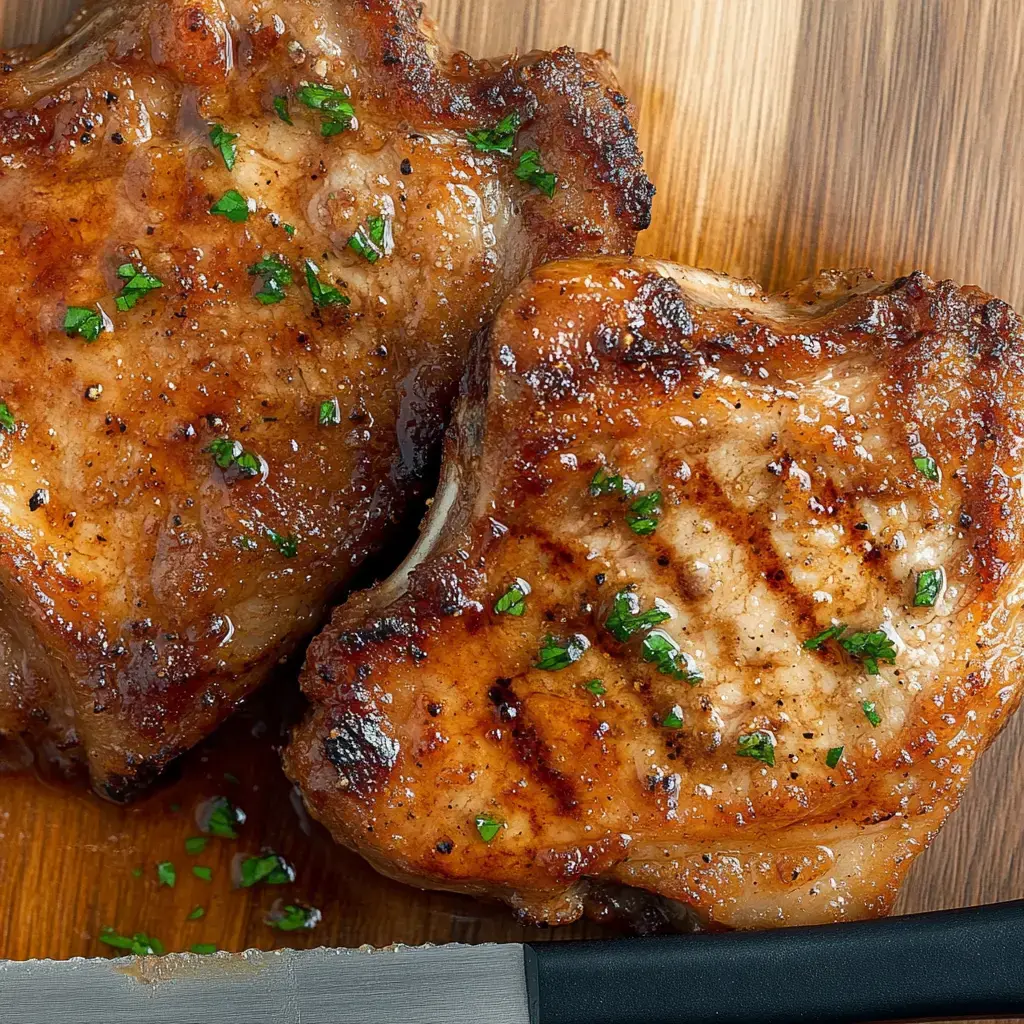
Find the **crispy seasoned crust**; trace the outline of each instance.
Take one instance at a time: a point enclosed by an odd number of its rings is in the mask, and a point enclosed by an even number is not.
[[[600,63],[568,51],[480,62],[444,50],[418,16],[420,5],[400,0],[129,0],[93,5],[73,34],[54,51],[0,74],[0,311],[8,331],[0,387],[16,427],[0,434],[0,580],[5,612],[0,628],[0,734],[28,733],[52,755],[88,762],[98,788],[123,799],[214,726],[320,623],[327,604],[360,566],[393,538],[408,505],[428,483],[471,338],[532,266],[567,253],[629,253],[649,214],[650,190],[636,145],[630,108]],[[466,136],[515,110],[523,119],[512,156],[476,151]],[[341,89],[355,110],[348,128],[301,101],[308,83]],[[552,198],[516,176],[518,157],[532,147],[558,180]],[[131,310],[116,308],[127,262],[160,280]],[[62,329],[69,306],[102,312],[105,330],[93,341]],[[350,239],[379,215],[388,227],[374,263],[350,247]],[[253,271],[270,256],[288,265],[283,301],[262,303],[266,274]],[[218,465],[210,445],[236,440],[256,462]],[[231,189],[243,195],[242,223],[210,212]],[[305,271],[309,260],[321,284],[350,301],[316,304]],[[232,166],[209,135],[216,124],[237,137]]]
[[[981,291],[916,275],[882,286],[868,274],[827,274],[787,295],[769,296],[744,283],[650,260],[560,262],[540,269],[504,304],[468,375],[457,421],[448,436],[442,484],[417,549],[393,579],[350,600],[310,649],[302,684],[314,708],[285,756],[313,814],[382,871],[416,884],[499,897],[535,921],[570,922],[606,885],[635,887],[677,901],[711,926],[748,927],[854,919],[888,912],[907,869],[955,806],[973,764],[1019,702],[1021,557],[1022,324],[1011,308]],[[559,671],[540,668],[547,636],[571,656]],[[515,586],[525,595],[523,615],[502,614],[498,603]],[[877,667],[857,643],[876,644]],[[630,524],[654,507],[654,524]]]

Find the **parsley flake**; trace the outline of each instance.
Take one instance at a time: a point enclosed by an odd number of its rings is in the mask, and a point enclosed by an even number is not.
[[[642,496],[633,502],[630,507],[631,511],[626,516],[627,523],[632,531],[639,536],[649,536],[656,531],[659,519],[662,513],[661,506],[662,496],[660,490],[647,495]]]
[[[16,432],[16,421],[8,405],[5,401],[0,401],[0,430],[12,434]]]
[[[804,641],[802,645],[805,650],[815,651],[820,649],[830,640],[839,638],[845,633],[847,627],[843,624],[835,624],[820,633],[814,637]]]
[[[278,96],[273,99],[273,106],[276,113],[280,120],[289,125],[293,125],[293,121],[290,115],[288,100],[287,96]]]
[[[145,268],[137,268],[133,263],[125,263],[118,268],[117,276],[125,282],[122,292],[116,299],[117,309],[122,312],[127,312],[134,308],[140,300],[150,292],[162,288],[163,284],[159,279],[147,272]]]
[[[210,835],[228,839],[237,839],[236,828],[244,824],[246,820],[246,814],[242,809],[234,805],[226,798],[222,796],[218,796],[207,802],[198,816],[198,822],[202,831]]]
[[[268,469],[262,457],[245,449],[241,443],[227,438],[214,439],[207,448],[203,449],[204,453],[212,455],[217,466],[223,470],[235,468],[245,477],[254,477],[264,475]]]
[[[302,86],[297,94],[298,100],[306,106],[321,113],[321,136],[326,137],[335,136],[349,129],[353,123],[355,112],[345,93],[328,85],[307,83]]]
[[[576,634],[565,640],[548,635],[540,648],[538,655],[538,660],[534,667],[544,671],[559,671],[563,670],[581,659],[590,646],[589,640],[581,634]]]
[[[211,955],[217,953],[217,945],[212,943],[197,943],[190,946],[190,952],[197,955]]]
[[[210,867],[202,866],[193,866],[191,870],[193,875],[201,880],[208,882],[212,882],[212,870]]]
[[[913,603],[915,607],[934,607],[944,584],[944,573],[941,568],[926,570],[918,575],[915,595]]]
[[[511,111],[493,127],[467,131],[466,135],[467,139],[478,152],[495,152],[505,156],[511,156],[515,143],[517,135],[522,123],[522,118],[518,111]]]
[[[340,403],[337,398],[333,398],[321,402],[319,409],[318,420],[319,426],[336,426],[341,424],[341,412]]]
[[[90,343],[96,341],[101,333],[105,330],[105,325],[102,315],[94,309],[79,307],[68,307],[63,325],[64,330],[71,336],[78,335]]]
[[[660,724],[663,728],[677,730],[683,728],[683,711],[679,705],[675,705],[666,712],[661,718]]]
[[[696,685],[704,680],[692,657],[683,652],[673,638],[663,631],[655,629],[644,638],[641,649],[642,655],[645,662],[654,664],[660,674],[671,676],[678,681],[685,681],[691,685]]]
[[[249,275],[261,277],[263,282],[261,290],[254,295],[261,304],[266,305],[280,303],[285,297],[285,286],[292,284],[293,279],[292,270],[281,256],[270,255],[265,257],[248,268]]]
[[[271,529],[266,529],[265,533],[267,537],[278,550],[280,554],[289,559],[297,557],[300,540],[295,534],[285,536]]]
[[[480,814],[475,819],[475,825],[481,839],[486,843],[490,843],[499,833],[504,826],[504,823],[498,819],[488,814]]]
[[[324,306],[339,305],[349,306],[351,299],[345,295],[337,288],[331,285],[324,285],[319,279],[319,269],[316,264],[307,259],[305,263],[305,274],[307,285],[311,293],[315,306],[319,308]]]
[[[99,941],[114,948],[127,951],[136,956],[163,955],[165,951],[163,944],[157,939],[138,932],[130,937],[119,934],[110,926],[103,928],[99,936]]]
[[[194,836],[186,839],[184,845],[186,852],[190,855],[196,856],[204,852],[208,841],[206,837],[198,836]]]
[[[595,696],[604,696],[607,692],[602,680],[597,678],[588,681],[585,685],[585,689]]]
[[[928,457],[916,457],[913,459],[915,467],[928,481],[937,482],[941,479],[938,465],[935,459]]]
[[[876,707],[876,702],[866,700],[862,702],[862,708],[866,718],[873,728],[881,724],[882,719],[877,712]]]
[[[756,759],[771,767],[775,767],[775,740],[773,735],[766,731],[758,730],[749,734],[741,735],[738,739],[737,756]]]
[[[879,661],[894,665],[897,652],[894,644],[890,637],[882,630],[856,633],[839,640],[840,645],[852,656],[863,661],[866,671],[871,675],[879,675]]]
[[[250,888],[260,883],[275,885],[289,884],[295,880],[295,870],[282,856],[267,850],[264,854],[245,858],[239,866],[239,888]]]
[[[387,242],[388,226],[387,219],[382,215],[375,215],[368,218],[365,225],[361,225],[349,240],[348,247],[372,264],[376,263],[380,259],[388,255],[388,246]]]
[[[232,189],[225,193],[210,209],[211,214],[225,217],[233,223],[244,223],[248,221],[250,212],[248,200],[236,190]]]
[[[635,632],[649,630],[660,623],[672,618],[669,612],[658,606],[640,614],[640,600],[632,590],[626,589],[616,594],[613,600],[613,608],[606,621],[605,626],[619,642],[627,642]]]
[[[237,157],[237,150],[236,141],[240,135],[230,133],[222,125],[214,125],[211,130],[209,136],[212,145],[219,150],[226,166],[229,171],[233,170]]]
[[[158,882],[160,886],[174,887],[176,882],[176,870],[172,862],[159,862],[156,867]]]
[[[544,170],[540,162],[540,153],[536,150],[527,150],[521,154],[519,164],[515,172],[517,177],[549,197],[553,198],[558,179],[556,174]]]
[[[312,930],[320,921],[322,916],[320,911],[316,908],[304,905],[284,905],[286,906],[271,911],[264,920],[267,925],[282,931]]]
[[[189,921],[202,919],[205,915],[205,908],[197,904],[192,910],[187,917]]]
[[[592,497],[600,497],[615,493],[622,495],[629,493],[630,489],[621,474],[614,473],[608,467],[602,466],[595,473],[591,481],[589,492]]]
[[[834,769],[843,757],[845,746],[837,746],[839,747],[830,748],[826,757],[826,764],[829,769]]]
[[[530,585],[524,580],[517,578],[504,594],[498,599],[494,606],[494,613],[498,615],[507,615],[515,617],[522,617],[526,610],[526,598],[531,592]]]
[[[288,224],[284,224],[283,228],[290,239],[294,237],[296,233],[296,229],[294,225]]]

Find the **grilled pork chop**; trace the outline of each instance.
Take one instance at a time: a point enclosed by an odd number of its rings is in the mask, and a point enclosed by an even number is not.
[[[471,371],[456,425],[448,437],[442,484],[417,549],[392,580],[349,601],[311,648],[302,684],[314,707],[285,758],[313,813],[382,871],[415,884],[499,897],[536,922],[569,923],[603,886],[629,886],[678,901],[709,925],[755,927],[859,918],[886,913],[907,870],[955,806],[974,762],[1017,706],[1022,645],[1021,458],[1024,365],[1021,322],[1007,305],[981,292],[917,274],[882,287],[868,275],[829,275],[786,295],[767,296],[747,284],[663,263],[596,259],[542,267],[505,303]]]
[[[70,759],[86,759],[99,790],[123,799],[214,726],[322,621],[324,607],[369,555],[380,550],[428,478],[472,337],[534,264],[570,254],[631,253],[637,231],[647,225],[652,190],[642,170],[629,106],[601,61],[563,50],[486,63],[444,51],[410,0],[129,0],[95,5],[71,38],[48,56],[4,66],[0,80],[0,313],[6,334],[0,373],[0,734],[29,737]]]

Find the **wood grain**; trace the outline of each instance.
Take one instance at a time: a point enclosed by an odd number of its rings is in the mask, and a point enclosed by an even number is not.
[[[642,241],[642,251],[783,286],[824,267],[870,266],[886,276],[917,268],[981,285],[1024,310],[1024,132],[1024,4],[1012,0],[576,0],[434,0],[430,10],[457,44],[478,55],[569,44],[616,54],[624,87],[642,107],[641,128],[652,177],[659,187],[654,226]],[[156,933],[173,949],[211,940],[226,948],[273,947],[276,936],[261,921],[274,892],[231,892],[227,882],[233,854],[269,844],[295,861],[300,881],[286,895],[308,899],[324,910],[325,922],[308,940],[333,944],[518,939],[524,935],[504,910],[452,896],[422,894],[384,881],[298,818],[270,740],[286,681],[258,711],[233,725],[183,765],[183,779],[139,806],[124,811],[28,778],[0,782],[0,957],[95,955],[101,926]],[[963,806],[912,872],[900,909],[932,909],[1024,895],[1024,716],[1018,716],[982,763]],[[219,792],[233,793],[251,816],[239,844],[217,842],[197,862],[215,867],[215,885],[192,878],[181,842],[195,831],[190,812],[197,801]],[[37,39],[61,25],[71,0],[0,0],[0,34],[7,43]],[[180,876],[175,890],[157,888],[154,863],[174,859]],[[202,922],[184,921],[196,903],[209,908]],[[594,931],[586,925],[557,934],[560,939]]]

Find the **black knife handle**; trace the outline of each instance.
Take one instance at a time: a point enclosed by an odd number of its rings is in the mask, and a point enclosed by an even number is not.
[[[827,1021],[831,1024],[970,1018],[1024,1017],[1024,900],[976,908],[830,926],[585,943],[555,942],[526,945],[526,962],[532,1024],[792,1024]]]

